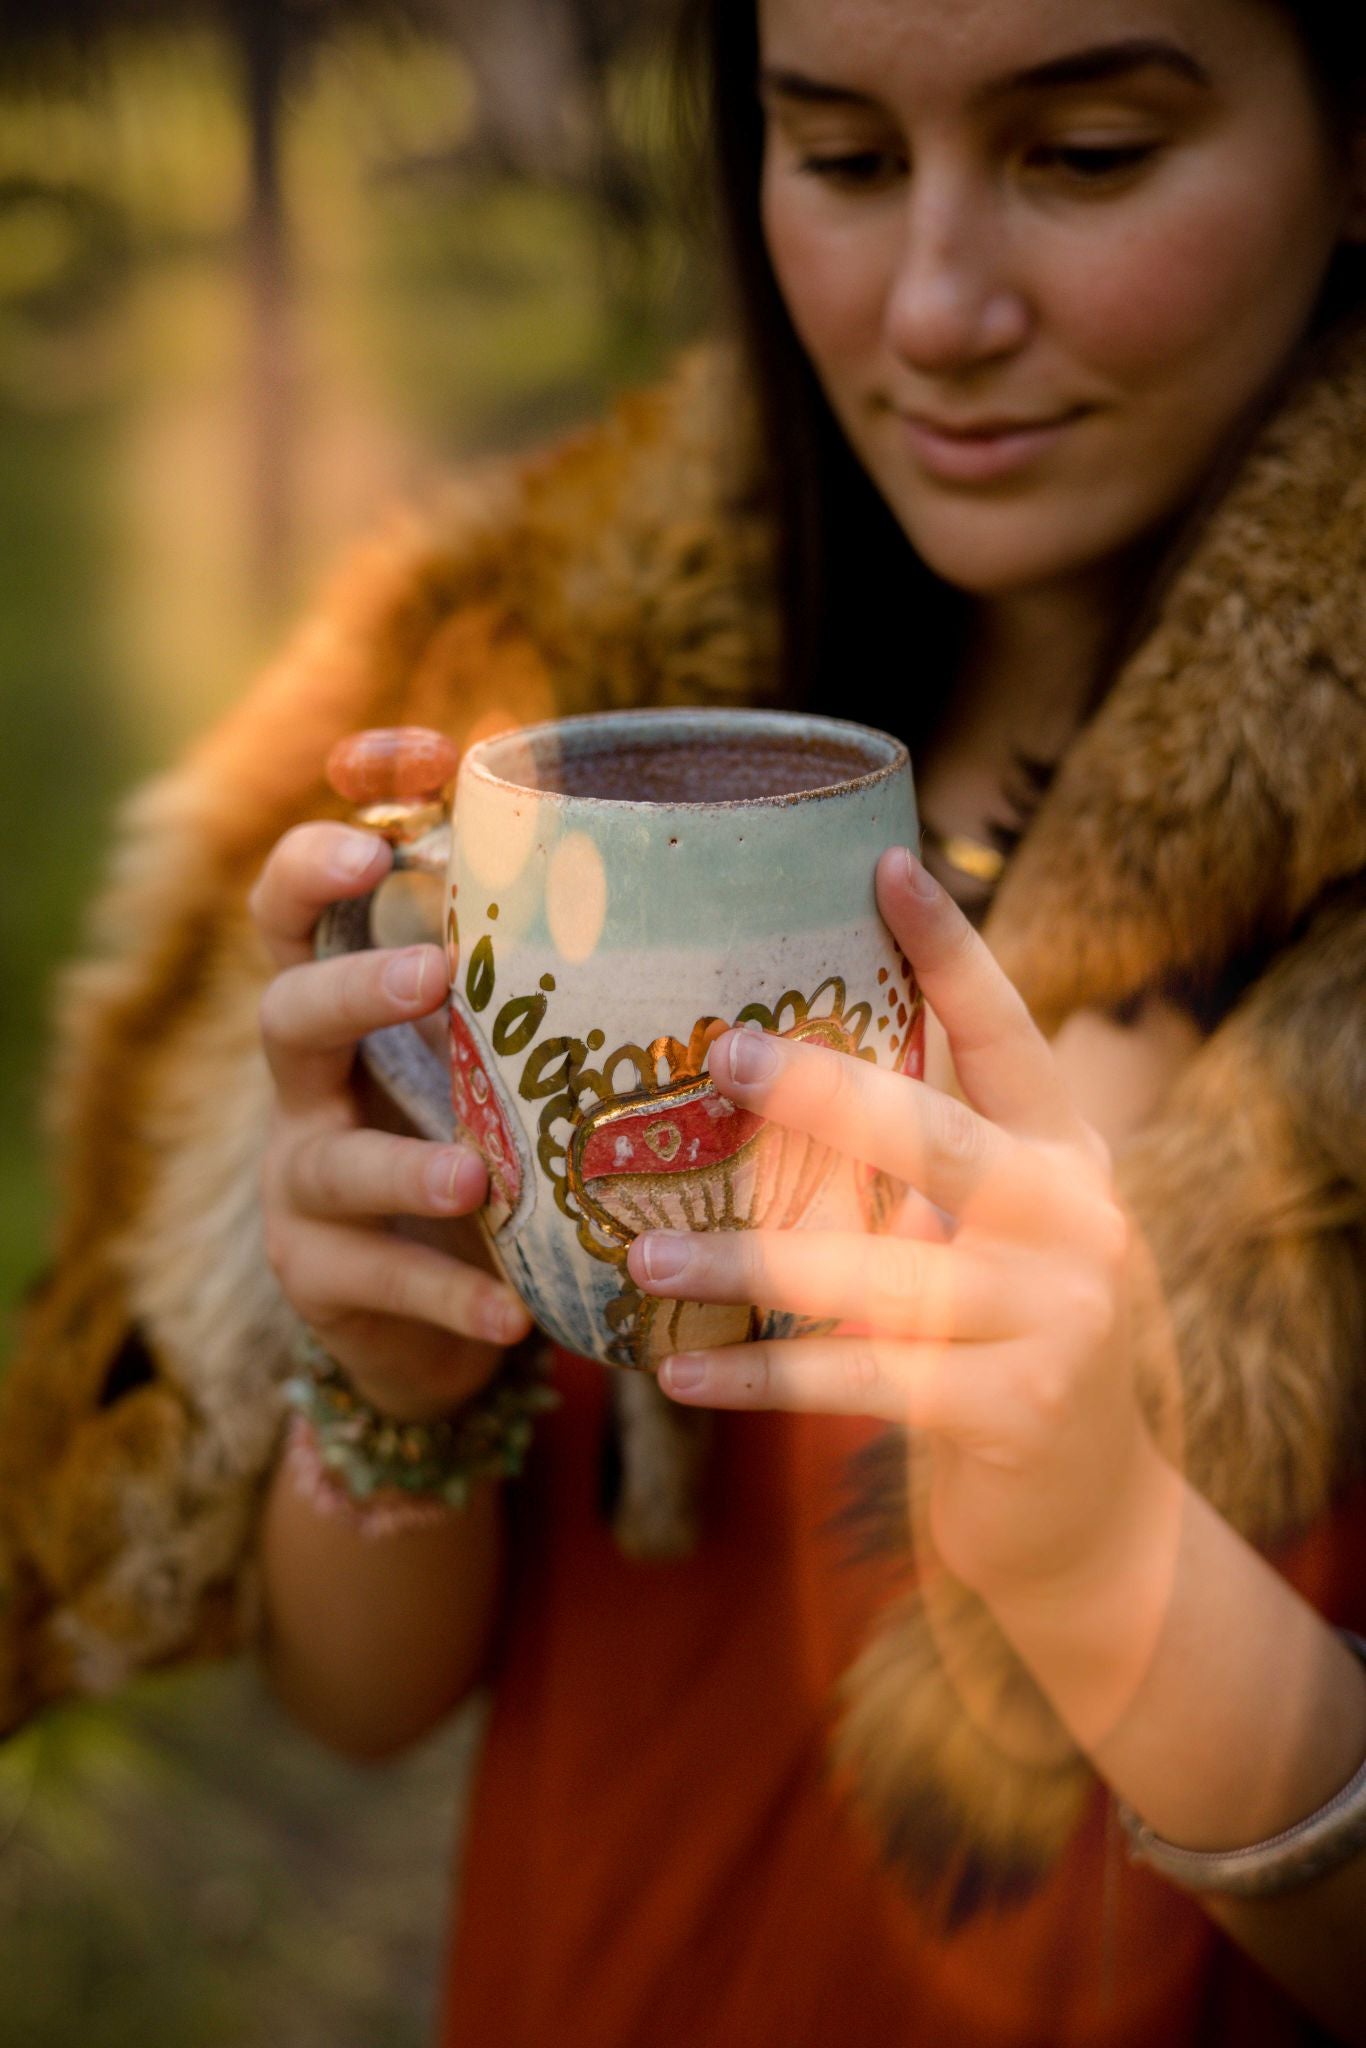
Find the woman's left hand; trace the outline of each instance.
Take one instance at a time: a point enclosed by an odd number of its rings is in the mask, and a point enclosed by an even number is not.
[[[1050,1051],[1019,996],[954,903],[902,850],[891,850],[878,865],[878,904],[946,1033],[965,1100],[825,1048],[737,1029],[716,1041],[709,1056],[712,1082],[729,1098],[861,1160],[916,1190],[887,1235],[812,1230],[642,1234],[631,1247],[628,1270],[644,1292],[687,1300],[754,1304],[836,1324],[834,1331],[673,1357],[659,1374],[666,1393],[691,1405],[876,1416],[923,1433],[932,1458],[927,1509],[934,1544],[949,1569],[989,1598],[1064,1584],[1109,1545],[1151,1483],[1156,1453],[1137,1400],[1130,1333],[1138,1249],[1113,1190],[1108,1149],[1073,1106]]]

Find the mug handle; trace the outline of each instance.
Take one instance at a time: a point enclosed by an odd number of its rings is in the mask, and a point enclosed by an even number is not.
[[[444,886],[451,841],[450,796],[460,752],[446,736],[427,727],[372,728],[348,736],[332,747],[324,772],[333,791],[355,806],[351,822],[388,840],[395,856],[390,874],[406,872],[436,876]],[[403,1023],[366,1034],[359,1050],[365,1066],[422,1137],[448,1144],[457,1134],[448,1067],[413,1024]],[[383,882],[364,896],[334,903],[324,910],[315,931],[315,957],[323,959],[375,946],[371,912]]]

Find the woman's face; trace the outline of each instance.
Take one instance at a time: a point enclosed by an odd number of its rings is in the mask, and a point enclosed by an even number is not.
[[[1267,394],[1308,324],[1335,245],[1360,227],[1343,148],[1321,109],[1292,29],[1271,0],[758,0],[766,142],[761,209],[775,273],[797,331],[850,442],[916,548],[946,580],[984,596],[1041,588],[1111,567],[1182,509],[1247,415]]]

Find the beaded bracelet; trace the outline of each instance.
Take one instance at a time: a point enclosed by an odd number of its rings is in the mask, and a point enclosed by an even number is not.
[[[481,1392],[450,1415],[426,1422],[404,1421],[384,1414],[365,1400],[350,1383],[342,1367],[307,1329],[301,1329],[294,1344],[294,1363],[301,1369],[284,1383],[283,1396],[305,1427],[293,1433],[296,1463],[312,1455],[323,1476],[358,1508],[366,1508],[377,1495],[400,1495],[448,1509],[463,1509],[477,1480],[519,1476],[531,1438],[536,1415],[558,1406],[559,1397],[549,1383],[544,1342],[536,1336],[510,1350],[498,1374]]]
[[[290,1417],[281,1462],[294,1491],[322,1518],[341,1522],[366,1539],[386,1538],[398,1532],[433,1527],[449,1521],[454,1511],[437,1498],[383,1489],[375,1491],[363,1502],[355,1500],[324,1462],[319,1442],[305,1415],[296,1411]]]
[[[1198,1851],[1182,1848],[1157,1836],[1132,1810],[1117,1802],[1118,1816],[1128,1839],[1130,1859],[1146,1863],[1182,1888],[1246,1897],[1269,1897],[1295,1889],[1342,1866],[1366,1846],[1366,1766],[1366,1761],[1332,1799],[1312,1814],[1267,1840],[1229,1851]],[[1346,1630],[1340,1632],[1350,1648],[1366,1665],[1366,1641]]]

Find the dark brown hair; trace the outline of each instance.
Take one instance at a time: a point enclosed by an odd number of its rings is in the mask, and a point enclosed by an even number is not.
[[[791,702],[892,727],[915,749],[930,737],[947,701],[961,646],[967,602],[925,568],[844,440],[800,345],[776,285],[761,227],[759,193],[764,133],[759,97],[756,0],[682,0],[679,56],[692,147],[705,152],[726,261],[729,301],[753,378],[779,543],[779,593],[786,643],[784,691]],[[1362,84],[1366,77],[1366,13],[1355,0],[1249,0],[1276,7],[1295,27],[1329,119],[1345,138],[1362,114]],[[1320,321],[1366,302],[1366,257],[1352,249],[1342,253],[1325,283]]]

